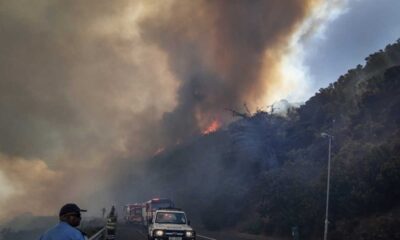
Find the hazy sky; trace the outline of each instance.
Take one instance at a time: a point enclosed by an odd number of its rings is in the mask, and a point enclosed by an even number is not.
[[[363,63],[364,58],[400,37],[399,0],[371,0],[357,1],[335,0],[304,0],[200,1],[167,0],[163,1],[131,0],[57,0],[0,0],[0,208],[0,221],[27,211],[37,214],[52,214],[65,202],[89,203],[90,196],[101,196],[92,207],[98,209],[114,200],[104,189],[113,184],[137,162],[150,157],[159,149],[174,145],[200,133],[213,122],[227,123],[232,119],[226,108],[242,111],[244,102],[253,112],[283,98],[295,101],[305,101],[321,87],[325,87],[349,69]]]
[[[388,43],[393,43],[400,38],[400,14],[398,14],[400,7],[400,1],[396,0],[354,0],[349,2],[342,13],[333,21],[328,24],[322,35],[316,35],[306,44],[307,52],[304,63],[304,65],[309,67],[313,89],[313,93],[322,87],[326,87],[330,83],[336,81],[340,75],[346,74],[348,69],[354,68],[359,64],[364,65],[364,59],[370,54],[384,48]]]

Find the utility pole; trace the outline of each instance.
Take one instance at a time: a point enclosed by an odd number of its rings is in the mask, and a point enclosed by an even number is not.
[[[329,141],[328,156],[328,160],[327,185],[326,204],[325,219],[324,236],[324,240],[327,240],[328,226],[329,222],[328,218],[329,208],[329,202],[330,184],[330,175],[331,157],[331,147],[333,136],[326,133],[321,133],[321,136],[324,137],[328,137]]]

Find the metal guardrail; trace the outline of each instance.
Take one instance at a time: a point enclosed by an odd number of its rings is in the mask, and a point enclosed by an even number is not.
[[[87,240],[102,240],[106,239],[107,235],[107,231],[106,227],[104,227],[100,230],[94,235]]]

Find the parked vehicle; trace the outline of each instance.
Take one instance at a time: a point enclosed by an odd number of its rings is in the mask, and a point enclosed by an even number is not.
[[[157,210],[163,208],[172,208],[174,207],[174,203],[173,202],[171,199],[163,198],[155,198],[148,201],[143,204],[142,209],[143,222],[144,226],[148,226],[149,220],[153,218],[156,211]]]
[[[171,208],[162,209],[156,210],[152,219],[149,219],[148,236],[148,240],[196,240],[196,234],[192,227],[190,226],[190,222],[187,218],[185,212],[179,209]]]
[[[135,204],[128,204],[124,206],[124,219],[126,223],[141,224],[143,223],[143,217],[142,212],[143,204],[137,203],[133,203]]]

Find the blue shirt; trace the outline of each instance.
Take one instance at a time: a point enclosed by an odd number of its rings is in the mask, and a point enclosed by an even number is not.
[[[77,229],[69,225],[69,224],[65,222],[61,222],[58,224],[50,229],[40,237],[40,240],[85,240],[85,239],[82,233]]]

